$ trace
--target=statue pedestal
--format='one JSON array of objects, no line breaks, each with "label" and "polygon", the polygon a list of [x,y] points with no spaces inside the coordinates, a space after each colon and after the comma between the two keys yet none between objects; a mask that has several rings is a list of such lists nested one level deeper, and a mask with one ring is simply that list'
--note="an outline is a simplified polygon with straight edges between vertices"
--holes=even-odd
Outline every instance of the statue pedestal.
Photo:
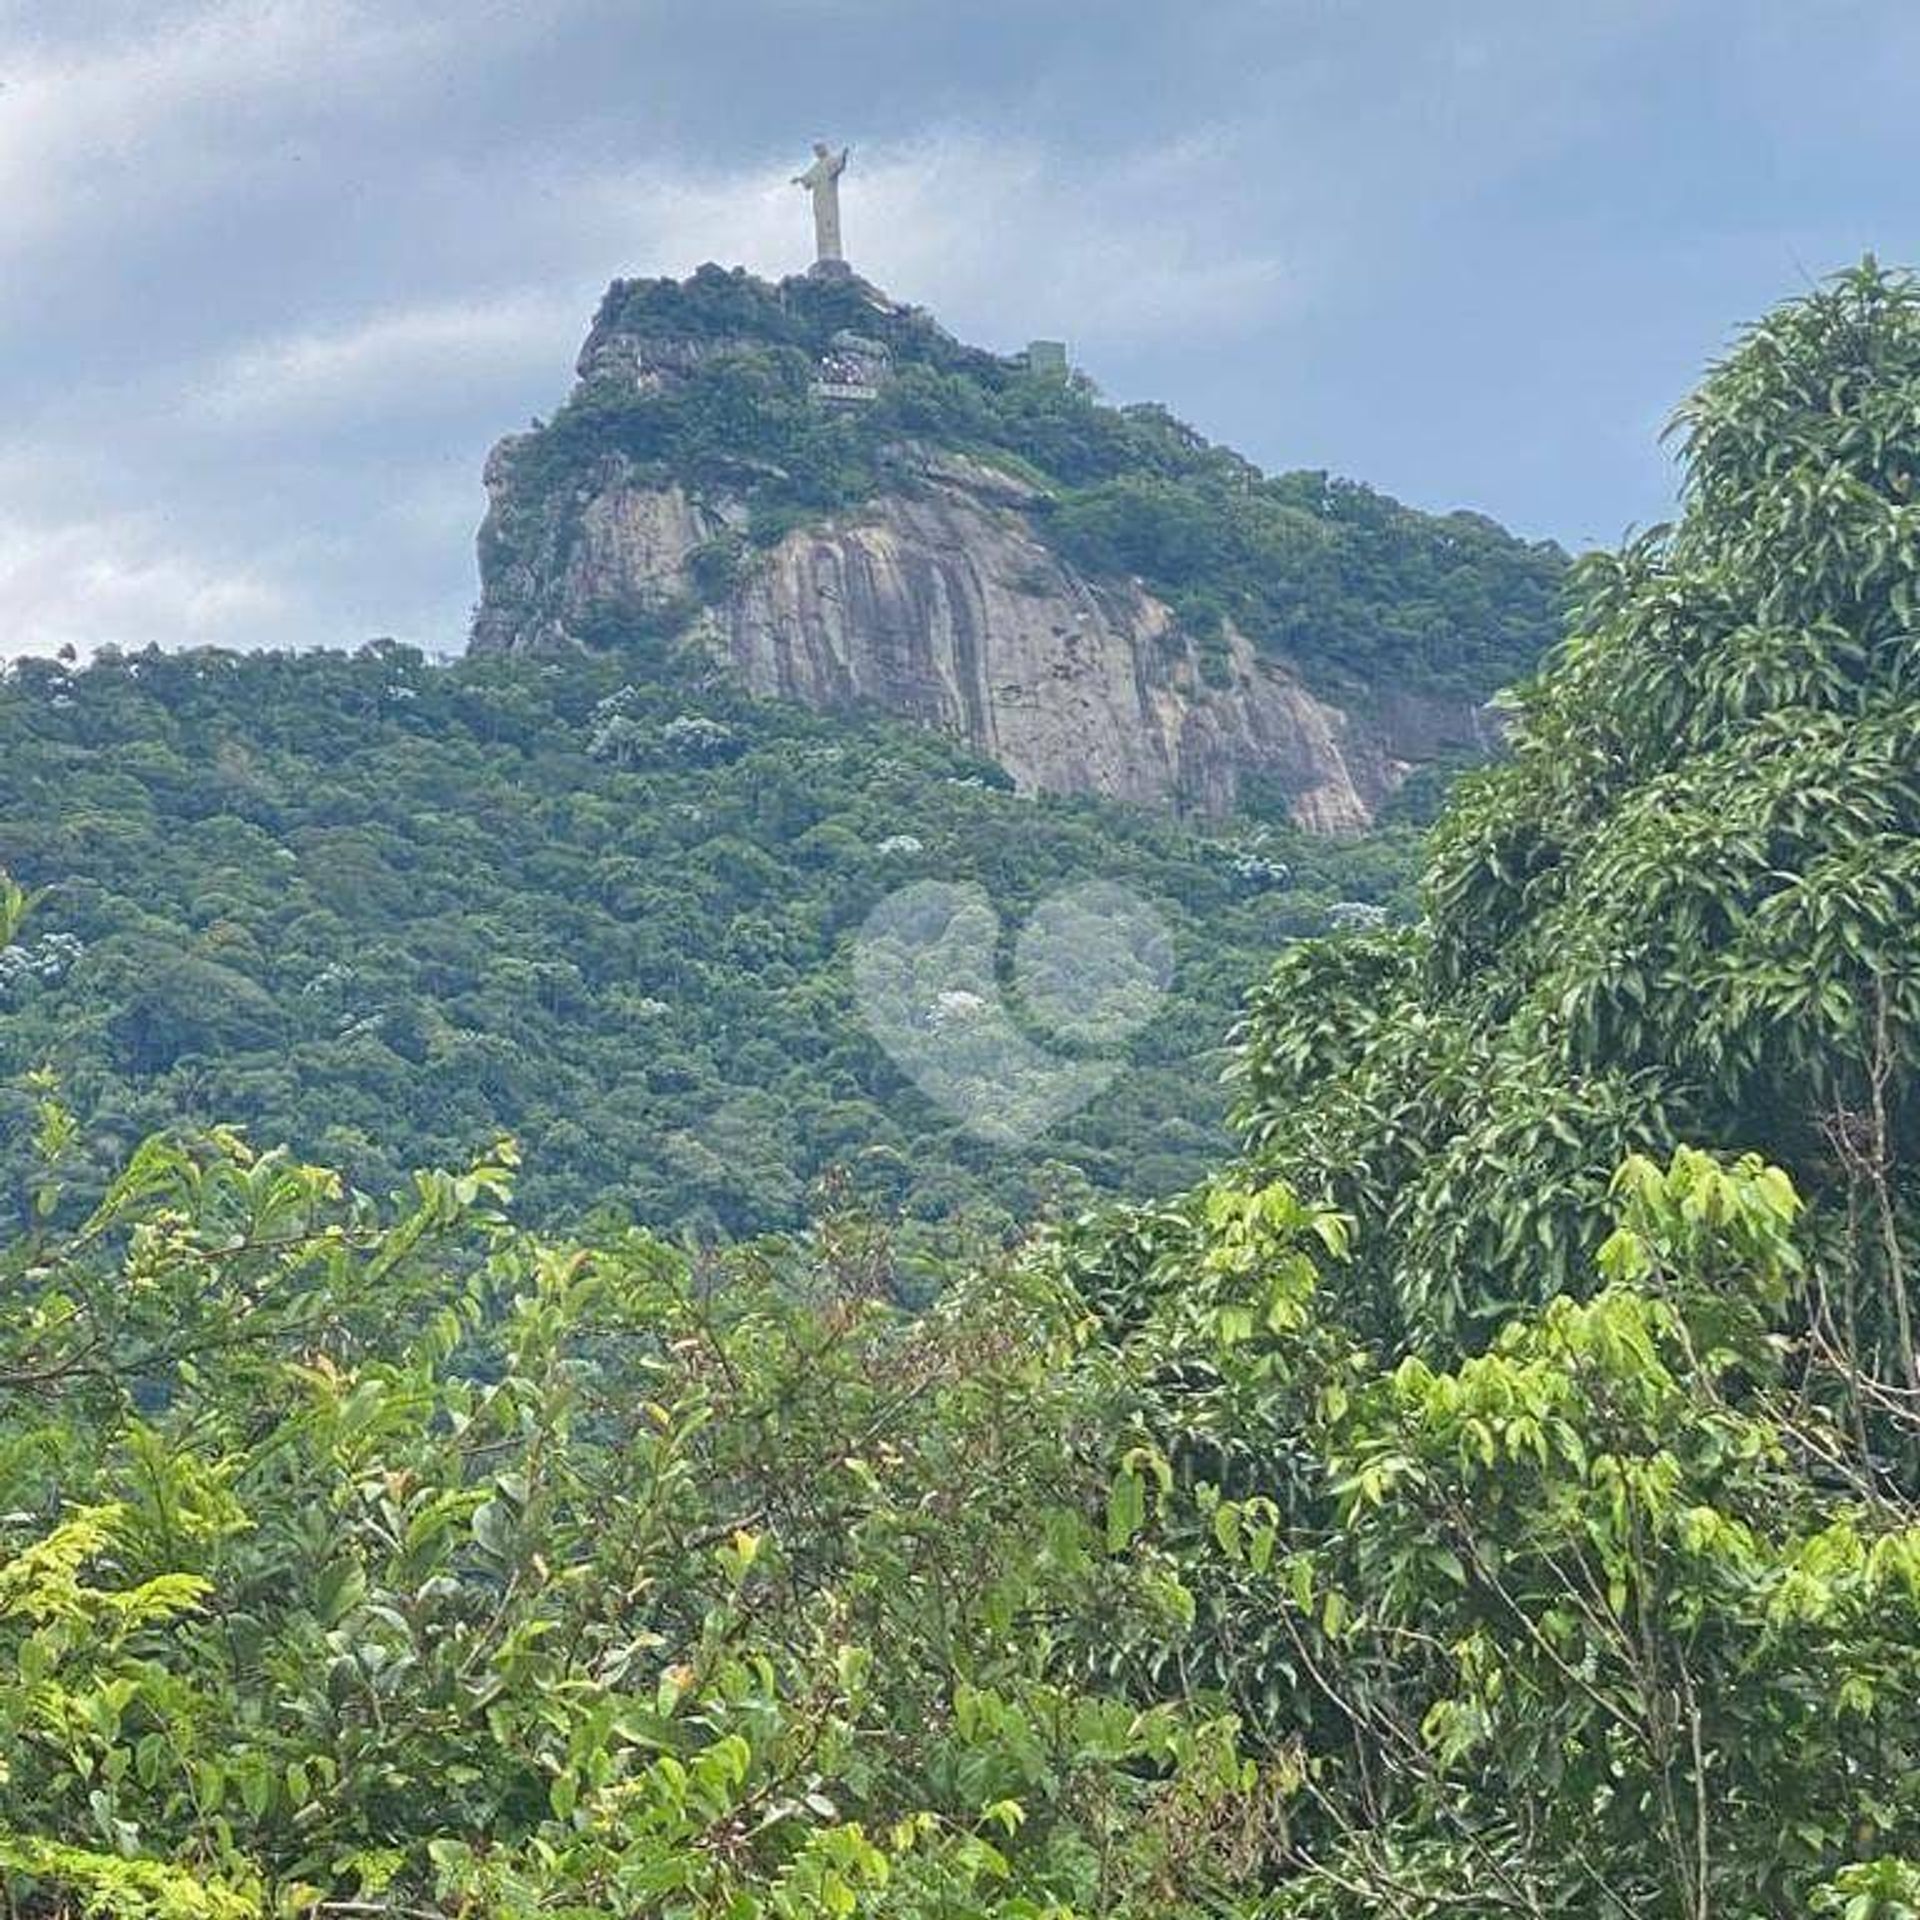
[{"label": "statue pedestal", "polygon": [[854,277],[852,268],[845,260],[836,258],[823,258],[816,261],[808,270],[808,277],[820,279],[850,279]]}]

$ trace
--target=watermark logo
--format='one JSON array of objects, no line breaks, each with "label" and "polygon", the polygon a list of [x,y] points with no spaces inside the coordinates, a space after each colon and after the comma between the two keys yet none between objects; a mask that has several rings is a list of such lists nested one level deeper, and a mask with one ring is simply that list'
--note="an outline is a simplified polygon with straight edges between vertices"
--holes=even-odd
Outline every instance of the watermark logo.
[{"label": "watermark logo", "polygon": [[1001,966],[1001,922],[984,888],[925,880],[888,895],[868,917],[853,947],[856,996],[869,1029],[920,1089],[976,1135],[1000,1145],[1025,1145],[1092,1100],[1124,1070],[1118,1050],[1154,1016],[1170,987],[1173,965],[1173,939],[1164,918],[1149,902],[1121,886],[1096,880],[1045,898],[1017,933],[1005,975]]}]

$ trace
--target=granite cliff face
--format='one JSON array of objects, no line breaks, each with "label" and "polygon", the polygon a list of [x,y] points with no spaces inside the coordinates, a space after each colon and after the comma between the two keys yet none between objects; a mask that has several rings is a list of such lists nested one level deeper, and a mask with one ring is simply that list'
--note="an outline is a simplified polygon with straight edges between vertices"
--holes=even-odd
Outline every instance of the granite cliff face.
[{"label": "granite cliff face", "polygon": [[[603,643],[624,624],[710,650],[755,691],[829,709],[867,704],[955,735],[1006,769],[1021,788],[1229,812],[1249,774],[1283,793],[1298,824],[1327,834],[1361,831],[1413,766],[1444,751],[1485,749],[1493,737],[1476,701],[1427,697],[1369,699],[1364,720],[1311,690],[1286,664],[1262,656],[1229,621],[1203,650],[1167,603],[1131,577],[1093,577],[1068,562],[1047,539],[1048,490],[1007,463],[904,437],[880,448],[879,482],[868,497],[774,532],[754,524],[752,472],[675,474],[623,450],[602,450],[551,484],[539,431],[502,442],[487,465],[490,511],[480,539],[484,593],[472,637],[476,650],[542,650]],[[580,357],[583,393],[660,395],[686,386],[727,344],[623,332],[602,322]],[[885,354],[860,336],[837,334],[839,358],[821,369],[843,391],[885,377],[885,359],[848,368],[845,341]]]}]

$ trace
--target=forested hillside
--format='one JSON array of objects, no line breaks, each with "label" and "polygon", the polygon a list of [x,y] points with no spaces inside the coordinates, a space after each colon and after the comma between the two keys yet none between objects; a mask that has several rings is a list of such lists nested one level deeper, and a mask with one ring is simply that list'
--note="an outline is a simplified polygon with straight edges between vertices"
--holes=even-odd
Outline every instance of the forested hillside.
[{"label": "forested hillside", "polygon": [[[0,850],[36,903],[30,931],[0,956],[1,1175],[15,1219],[27,1196],[25,1072],[51,1067],[83,1122],[86,1193],[144,1133],[171,1121],[238,1123],[261,1145],[289,1143],[373,1191],[512,1134],[527,1153],[527,1215],[552,1222],[604,1205],[660,1230],[734,1235],[798,1224],[823,1176],[915,1221],[969,1219],[987,1235],[1100,1190],[1168,1191],[1197,1177],[1224,1145],[1221,1042],[1243,992],[1278,942],[1323,931],[1340,901],[1409,909],[1410,832],[1342,846],[1252,818],[1205,836],[1172,820],[1091,802],[1016,799],[998,772],[915,730],[756,701],[633,643],[615,660],[472,660],[441,668],[390,644],[353,655],[111,655],[82,670],[22,660],[0,681]],[[983,883],[1010,925],[1050,891],[1093,875],[1135,889],[1175,933],[1174,992],[1134,1045],[1134,1069],[1032,1160],[990,1150],[912,1090],[856,1016],[846,947],[876,901],[915,880]]]},{"label": "forested hillside", "polygon": [[[1422,923],[1287,951],[1238,1045],[1246,1148],[1182,1197],[1097,1213],[953,1272],[925,1311],[899,1308],[884,1224],[840,1206],[797,1235],[697,1256],[611,1225],[535,1239],[510,1220],[508,1156],[422,1179],[387,1207],[221,1132],[139,1148],[99,1209],[69,1225],[58,1185],[83,1128],[52,1096],[37,1107],[38,1221],[1,1256],[0,1866],[16,1913],[169,1920],[315,1915],[1086,1920],[1436,1920],[1445,1915],[1906,1919],[1920,1912],[1920,1366],[1914,1345],[1920,958],[1910,882],[1920,841],[1920,284],[1866,266],[1751,331],[1686,409],[1687,501],[1679,524],[1589,568],[1574,634],[1517,706],[1514,756],[1450,805],[1425,868]],[[9,894],[0,936],[45,943]]]}]

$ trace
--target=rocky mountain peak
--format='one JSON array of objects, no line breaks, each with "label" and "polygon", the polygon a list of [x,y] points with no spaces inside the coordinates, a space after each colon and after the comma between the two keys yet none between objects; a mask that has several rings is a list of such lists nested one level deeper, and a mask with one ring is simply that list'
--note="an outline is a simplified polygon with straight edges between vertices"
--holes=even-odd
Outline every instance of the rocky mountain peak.
[{"label": "rocky mountain peak", "polygon": [[870,704],[962,738],[1032,791],[1083,792],[1225,813],[1255,780],[1303,825],[1334,833],[1361,830],[1414,765],[1486,747],[1485,695],[1548,639],[1558,550],[1527,547],[1471,515],[1435,520],[1323,475],[1269,477],[1154,408],[1111,408],[1077,375],[962,345],[931,319],[852,275],[768,282],[709,266],[686,281],[615,281],[579,354],[576,389],[554,420],[500,443],[488,462],[476,651],[646,645],[721,661],[754,691],[826,708]]}]

